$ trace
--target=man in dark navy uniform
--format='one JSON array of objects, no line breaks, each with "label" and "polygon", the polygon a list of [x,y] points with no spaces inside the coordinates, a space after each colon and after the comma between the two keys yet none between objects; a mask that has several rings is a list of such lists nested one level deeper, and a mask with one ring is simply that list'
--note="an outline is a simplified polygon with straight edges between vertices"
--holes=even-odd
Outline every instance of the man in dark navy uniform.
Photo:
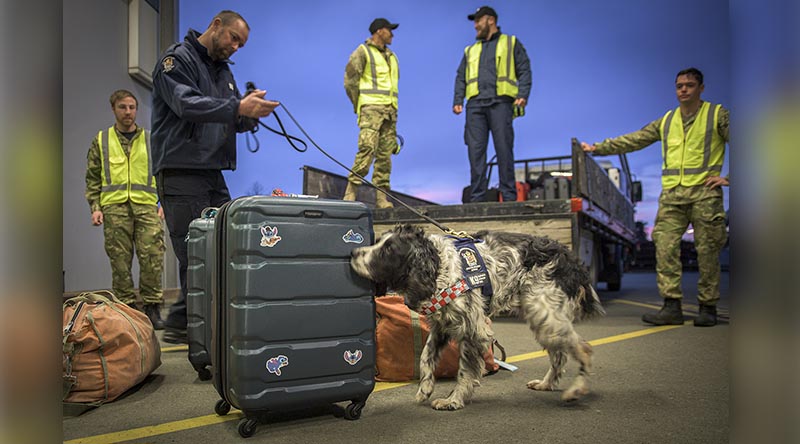
[{"label": "man in dark navy uniform", "polygon": [[257,123],[255,119],[268,116],[280,103],[263,99],[266,91],[256,90],[242,99],[229,66],[231,56],[247,42],[250,29],[246,21],[236,12],[225,10],[216,15],[204,33],[189,29],[183,42],[175,43],[162,54],[153,72],[152,152],[154,173],[157,178],[158,194],[163,207],[172,244],[178,260],[181,291],[179,298],[171,307],[165,323],[164,341],[174,343],[187,343],[186,327],[187,323],[186,306],[187,287],[186,278],[188,259],[186,239],[190,222],[199,216],[205,207],[217,207],[231,199],[222,171],[227,169],[234,170],[236,166],[236,133],[253,129]]}]

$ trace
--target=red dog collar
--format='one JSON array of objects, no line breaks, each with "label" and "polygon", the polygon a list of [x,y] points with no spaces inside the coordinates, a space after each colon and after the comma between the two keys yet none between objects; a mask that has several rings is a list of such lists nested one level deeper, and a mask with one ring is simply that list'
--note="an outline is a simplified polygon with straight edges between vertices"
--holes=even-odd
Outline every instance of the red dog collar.
[{"label": "red dog collar", "polygon": [[444,289],[433,297],[431,300],[431,305],[422,309],[422,313],[426,315],[431,315],[449,303],[461,294],[468,290],[468,287],[465,280],[463,279],[452,286]]}]

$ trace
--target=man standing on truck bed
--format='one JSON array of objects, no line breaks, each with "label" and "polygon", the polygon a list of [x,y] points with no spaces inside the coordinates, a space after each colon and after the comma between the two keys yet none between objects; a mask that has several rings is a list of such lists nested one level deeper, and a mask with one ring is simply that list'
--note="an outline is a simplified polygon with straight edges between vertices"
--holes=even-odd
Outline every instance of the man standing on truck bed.
[{"label": "man standing on truck bed", "polygon": [[497,25],[498,15],[492,7],[482,6],[475,13],[468,15],[467,19],[474,22],[477,42],[466,47],[455,80],[453,112],[459,115],[463,110],[463,101],[467,100],[464,138],[467,146],[471,172],[469,198],[471,202],[483,202],[488,186],[486,156],[489,132],[491,131],[498,164],[499,178],[499,189],[505,202],[515,201],[517,197],[515,180],[513,147],[514,141],[513,117],[523,115],[531,87],[531,76],[530,61],[522,44],[515,36],[501,33]]},{"label": "man standing on truck bed", "polygon": [[637,131],[592,145],[582,143],[583,150],[601,155],[625,153],[645,148],[658,140],[662,141],[662,191],[652,237],[656,248],[656,269],[659,292],[664,299],[664,305],[657,314],[646,314],[641,318],[645,322],[657,325],[678,325],[684,322],[681,306],[682,293],[681,288],[682,264],[680,258],[680,241],[690,222],[694,229],[695,246],[698,257],[699,276],[698,287],[699,315],[694,321],[694,326],[713,326],[717,324],[716,305],[720,295],[720,269],[719,254],[727,239],[722,185],[728,185],[728,178],[720,176],[722,170],[725,148],[729,138],[729,112],[720,105],[702,101],[700,96],[704,89],[703,75],[697,68],[687,68],[676,75],[676,90],[679,106]]},{"label": "man standing on truck bed", "polygon": [[[398,153],[397,132],[399,66],[397,57],[388,46],[393,42],[393,31],[400,25],[389,22],[386,18],[376,18],[369,26],[370,37],[353,51],[345,68],[344,88],[357,116],[359,129],[358,149],[348,181],[343,200],[356,201],[358,187],[361,183],[359,176],[365,177],[373,164],[373,181],[376,187],[386,190],[390,190],[390,177],[392,165],[391,155]],[[389,201],[384,193],[376,190],[376,208],[392,208],[393,204]]]}]

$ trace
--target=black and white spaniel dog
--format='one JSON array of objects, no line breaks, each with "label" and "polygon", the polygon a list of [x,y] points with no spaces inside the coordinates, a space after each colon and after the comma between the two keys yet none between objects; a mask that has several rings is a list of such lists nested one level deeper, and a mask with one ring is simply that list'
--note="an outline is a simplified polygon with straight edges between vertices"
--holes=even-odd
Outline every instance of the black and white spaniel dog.
[{"label": "black and white spaniel dog", "polygon": [[562,244],[548,238],[515,233],[483,231],[472,236],[475,240],[474,246],[483,260],[493,291],[488,307],[480,287],[470,289],[465,286],[462,270],[463,256],[450,236],[428,235],[420,228],[409,225],[401,225],[382,235],[375,245],[354,249],[350,265],[357,274],[404,294],[407,305],[413,310],[425,313],[430,326],[430,334],[423,349],[420,362],[420,383],[416,398],[418,403],[427,402],[434,389],[433,371],[443,348],[451,338],[459,344],[460,356],[456,386],[447,398],[436,399],[430,404],[436,410],[458,410],[469,402],[482,374],[483,356],[493,335],[486,317],[510,310],[521,314],[528,323],[536,339],[548,353],[551,365],[543,379],[528,381],[527,387],[534,390],[555,390],[569,354],[580,364],[579,375],[561,397],[567,401],[575,400],[588,393],[592,359],[592,347],[573,329],[573,321],[604,314],[604,310],[591,284],[588,273],[576,256]]}]

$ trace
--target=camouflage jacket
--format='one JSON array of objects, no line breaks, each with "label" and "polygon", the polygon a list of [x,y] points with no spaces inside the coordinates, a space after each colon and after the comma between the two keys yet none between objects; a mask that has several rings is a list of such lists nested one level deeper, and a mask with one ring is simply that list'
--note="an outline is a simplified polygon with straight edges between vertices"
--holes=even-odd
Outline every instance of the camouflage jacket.
[{"label": "camouflage jacket", "polygon": [[[596,149],[595,154],[599,155],[620,154],[639,150],[661,140],[660,127],[663,117],[653,121],[646,125],[640,130],[614,138],[609,138],[595,144]],[[729,139],[729,111],[722,106],[719,113],[717,129],[718,133],[723,139],[727,143]],[[684,130],[686,133],[695,120],[696,114],[683,120]]]},{"label": "camouflage jacket", "polygon": [[[101,210],[100,202],[102,183],[102,163],[100,151],[100,147],[97,142],[97,137],[92,138],[92,143],[87,155],[87,167],[85,179],[86,183],[86,187],[85,196],[92,212]],[[132,141],[127,139],[114,125],[117,136],[126,155],[129,155]],[[134,139],[139,136],[144,132],[143,128],[137,126],[136,132]]]},{"label": "camouflage jacket", "polygon": [[[345,68],[344,83],[344,87],[347,95],[353,105],[354,110],[357,114],[357,107],[359,95],[359,83],[365,68],[368,62],[368,57],[364,50],[359,46],[351,54]],[[372,46],[379,50],[388,63],[393,52],[387,47],[381,48],[373,44],[369,38],[363,44]]]}]

